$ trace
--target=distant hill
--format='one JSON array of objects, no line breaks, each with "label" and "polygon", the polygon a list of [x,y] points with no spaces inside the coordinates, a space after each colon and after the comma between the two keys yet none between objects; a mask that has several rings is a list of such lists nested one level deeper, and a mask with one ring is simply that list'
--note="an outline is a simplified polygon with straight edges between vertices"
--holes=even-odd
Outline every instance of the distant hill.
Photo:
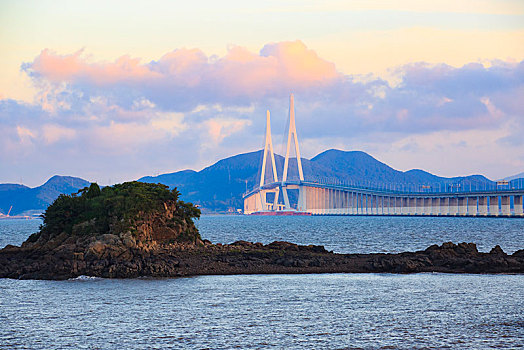
[{"label": "distant hill", "polygon": [[524,179],[524,172],[517,174],[515,174],[515,175],[504,178],[503,180],[511,181],[512,180],[520,179]]},{"label": "distant hill", "polygon": [[[223,159],[200,171],[186,170],[154,176],[141,177],[139,181],[151,183],[163,183],[171,188],[177,187],[182,194],[182,200],[201,205],[205,211],[220,212],[243,207],[242,195],[247,189],[251,189],[258,185],[263,152],[261,150],[237,155]],[[443,187],[458,183],[474,187],[493,182],[481,175],[448,178],[440,177],[419,169],[415,169],[404,172],[396,170],[366,153],[359,151],[343,151],[332,149],[321,153],[310,160],[302,158],[303,169],[306,180],[315,180],[350,183],[363,185],[406,184],[410,186],[423,185]],[[43,210],[62,193],[70,194],[88,186],[89,182],[80,178],[65,176],[54,176],[41,186],[33,188],[16,184],[0,184],[0,213],[6,214],[12,205],[11,216],[32,210]],[[289,180],[298,178],[296,159],[291,159],[288,176]],[[281,179],[284,160],[283,156],[275,155],[278,175]],[[271,173],[267,171],[266,178],[270,180]]]},{"label": "distant hill", "polygon": [[68,194],[76,192],[84,187],[89,186],[89,182],[80,178],[67,176],[59,176],[57,175],[50,178],[47,182],[40,186],[33,188],[17,184],[0,184],[0,213],[7,214],[12,205],[12,209],[10,215],[17,215],[30,210],[43,210],[61,194],[64,193]]},{"label": "distant hill", "polygon": [[[216,211],[225,211],[229,208],[243,208],[242,194],[257,185],[260,178],[260,167],[263,151],[256,151],[223,159],[212,165],[200,171],[187,170],[153,177],[149,176],[139,179],[139,181],[154,183],[162,183],[171,187],[177,187],[185,200],[201,205],[205,209]],[[377,160],[365,152],[357,151],[343,151],[331,149],[321,153],[310,160],[302,158],[302,163],[305,178],[311,180],[320,179],[327,181],[378,185],[388,183],[440,186],[466,182],[472,186],[493,183],[483,175],[475,175],[463,177],[446,178],[437,176],[422,170],[416,169],[404,172],[396,170]],[[290,165],[289,178],[297,178],[296,159],[290,159]],[[276,155],[277,170],[280,179],[284,160],[282,156]],[[266,176],[270,177],[269,171]]]}]

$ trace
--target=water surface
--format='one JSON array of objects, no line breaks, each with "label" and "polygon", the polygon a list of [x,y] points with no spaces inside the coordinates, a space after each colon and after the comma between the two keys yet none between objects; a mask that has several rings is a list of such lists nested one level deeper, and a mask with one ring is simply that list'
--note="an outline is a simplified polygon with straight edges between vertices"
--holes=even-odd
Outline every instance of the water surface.
[{"label": "water surface", "polygon": [[[229,349],[233,348],[248,349],[273,348],[292,349],[330,348],[450,349],[522,348],[524,343],[524,275],[382,274],[312,274],[298,275],[202,276],[189,278],[112,280],[84,277],[68,281],[24,281],[0,279],[0,349]],[[499,243],[507,253],[523,248],[523,220],[509,219],[372,217],[272,217],[204,216],[197,222],[202,236],[215,242],[230,243],[240,239],[267,243],[277,239],[306,244],[320,244],[338,252],[363,252],[415,250],[446,241],[476,242],[484,252]],[[0,246],[19,244],[39,228],[40,220],[0,220]]]},{"label": "water surface", "polygon": [[[230,243],[239,240],[267,243],[277,240],[283,240],[301,244],[325,245],[326,249],[341,253],[399,252],[425,249],[431,245],[451,241],[456,243],[463,242],[475,242],[480,251],[488,251],[496,245],[500,245],[505,252],[510,253],[524,248],[524,219],[500,218],[411,217],[365,216],[321,216],[303,217],[239,216],[202,216],[196,223],[202,237],[216,243]],[[0,220],[0,247],[10,244],[19,245],[32,233],[37,231],[42,220],[35,219],[31,220]]]}]

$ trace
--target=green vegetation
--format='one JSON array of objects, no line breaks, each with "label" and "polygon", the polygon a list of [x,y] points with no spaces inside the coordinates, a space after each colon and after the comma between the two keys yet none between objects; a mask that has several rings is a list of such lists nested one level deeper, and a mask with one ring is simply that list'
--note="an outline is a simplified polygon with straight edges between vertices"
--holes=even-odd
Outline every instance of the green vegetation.
[{"label": "green vegetation", "polygon": [[135,181],[102,188],[94,183],[75,194],[69,195],[60,195],[48,208],[42,216],[44,221],[40,231],[35,237],[31,237],[29,241],[36,241],[43,233],[47,238],[63,233],[81,235],[92,233],[117,233],[129,230],[135,232],[134,224],[147,216],[147,214],[170,210],[174,211],[173,216],[166,224],[173,228],[180,228],[182,238],[194,238],[195,234],[199,236],[192,219],[200,217],[200,210],[191,204],[179,200],[180,193],[176,189],[170,190],[166,185],[145,183]]}]

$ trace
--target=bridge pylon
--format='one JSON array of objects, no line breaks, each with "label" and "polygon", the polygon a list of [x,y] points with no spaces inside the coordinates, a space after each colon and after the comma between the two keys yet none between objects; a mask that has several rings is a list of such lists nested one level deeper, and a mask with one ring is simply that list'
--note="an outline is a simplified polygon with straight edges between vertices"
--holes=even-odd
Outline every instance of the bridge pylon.
[{"label": "bridge pylon", "polygon": [[[288,134],[286,151],[284,164],[283,175],[281,185],[284,201],[285,209],[287,210],[291,209],[291,208],[287,192],[287,188],[286,184],[288,172],[289,164],[289,159],[291,143],[293,141],[294,144],[300,183],[304,181],[303,169],[302,166],[295,120],[294,96],[291,92],[290,96],[289,117],[289,129]],[[304,200],[303,193],[301,186],[299,184],[299,193],[298,210],[303,210],[306,208],[302,208]]]},{"label": "bridge pylon", "polygon": [[[271,164],[271,171],[273,175],[273,182],[278,182],[278,177],[273,147],[271,134],[270,113],[267,109],[266,118],[266,125],[265,142],[261,172],[260,182],[259,186],[260,188],[259,197],[258,195],[259,206],[263,211],[277,208],[278,202],[278,197],[279,189],[273,190],[262,190],[262,188],[265,184],[266,166],[269,165],[268,158],[268,154]],[[275,198],[273,203],[268,205],[266,201],[266,192],[271,192],[275,192]]]},{"label": "bridge pylon", "polygon": [[265,184],[265,177],[267,160],[268,152],[271,160],[273,177],[274,182],[278,182],[278,178],[276,169],[276,165],[273,147],[272,141],[270,121],[270,113],[267,109],[266,118],[266,129],[265,142],[262,167],[260,182],[260,188]]}]

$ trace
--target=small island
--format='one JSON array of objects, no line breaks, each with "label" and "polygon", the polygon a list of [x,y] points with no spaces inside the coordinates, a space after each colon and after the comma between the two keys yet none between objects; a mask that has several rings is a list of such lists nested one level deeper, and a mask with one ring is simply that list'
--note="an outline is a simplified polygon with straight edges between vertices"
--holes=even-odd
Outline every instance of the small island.
[{"label": "small island", "polygon": [[339,254],[327,251],[321,246],[310,245],[306,246],[279,241],[268,244],[240,241],[230,244],[214,244],[201,238],[193,220],[200,218],[200,210],[191,204],[180,200],[180,193],[161,184],[140,183],[135,181],[101,188],[94,183],[72,195],[62,195],[51,204],[43,215],[43,222],[39,232],[32,235],[19,247],[9,245],[0,250],[0,278],[63,280],[83,275],[110,278],[163,277],[230,274],[330,273],[405,273],[428,272],[463,273],[524,273],[524,249],[508,255],[498,245],[488,253],[478,252],[476,245],[472,243],[434,245],[422,251],[393,254]]}]

